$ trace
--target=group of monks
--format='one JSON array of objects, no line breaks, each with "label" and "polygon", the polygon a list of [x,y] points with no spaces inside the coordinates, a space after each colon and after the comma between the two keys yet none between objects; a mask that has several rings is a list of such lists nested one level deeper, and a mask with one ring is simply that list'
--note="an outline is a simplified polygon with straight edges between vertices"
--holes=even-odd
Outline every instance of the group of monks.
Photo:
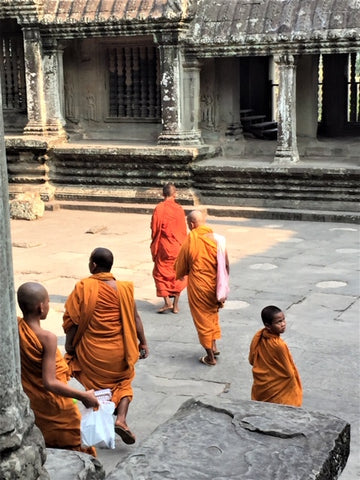
[{"label": "group of monks", "polygon": [[[39,283],[27,282],[19,287],[17,294],[23,317],[18,319],[20,344],[22,385],[35,415],[35,422],[42,432],[47,447],[77,450],[96,455],[96,449],[81,445],[80,414],[74,399],[80,400],[87,408],[98,408],[97,391],[109,388],[115,405],[115,431],[126,444],[134,444],[136,439],[126,422],[129,405],[133,397],[132,383],[135,373],[135,362],[150,355],[142,322],[136,307],[133,282],[117,281],[111,272],[113,261],[113,253],[105,248],[96,248],[89,257],[90,276],[78,282],[66,301],[62,327],[66,335],[65,357],[58,351],[56,335],[41,328],[41,320],[45,319],[49,310],[49,294]],[[190,310],[200,343],[207,354],[199,358],[202,364],[212,367],[216,365],[219,352],[216,341],[220,339],[219,309],[223,307],[229,288],[229,263],[224,238],[207,226],[202,211],[194,210],[186,217],[183,209],[176,201],[176,189],[174,184],[168,182],[163,189],[164,200],[154,210],[151,221],[152,242],[150,247],[154,265],[153,273],[157,295],[165,300],[158,313],[179,313],[178,301],[182,290],[186,287]],[[261,313],[264,328],[256,333],[250,347],[249,361],[253,370],[252,400],[263,401],[298,406],[302,404],[302,389],[299,375],[287,346],[280,337],[286,327],[284,314],[278,307],[268,306]],[[66,383],[71,376],[81,383],[85,390],[77,390]]]}]

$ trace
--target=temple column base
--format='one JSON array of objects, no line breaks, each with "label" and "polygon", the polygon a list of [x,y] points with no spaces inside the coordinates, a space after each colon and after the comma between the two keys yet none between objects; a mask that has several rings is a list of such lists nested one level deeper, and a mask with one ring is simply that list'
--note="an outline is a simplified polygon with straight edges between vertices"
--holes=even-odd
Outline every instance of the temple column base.
[{"label": "temple column base", "polygon": [[281,148],[276,150],[274,159],[273,163],[291,164],[296,163],[299,161],[299,156],[298,152],[293,150],[294,149],[286,149],[288,148],[283,149]]},{"label": "temple column base", "polygon": [[164,132],[159,135],[158,140],[158,144],[161,145],[184,146],[198,146],[204,144],[201,136],[201,132],[197,130],[192,131],[186,132],[185,131],[177,133],[171,132]]}]

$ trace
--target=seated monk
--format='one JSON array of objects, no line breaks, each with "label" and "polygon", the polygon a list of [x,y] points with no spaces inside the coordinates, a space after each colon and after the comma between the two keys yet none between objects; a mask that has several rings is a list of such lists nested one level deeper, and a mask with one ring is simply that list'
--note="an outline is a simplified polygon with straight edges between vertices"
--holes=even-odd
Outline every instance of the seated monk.
[{"label": "seated monk", "polygon": [[77,406],[72,399],[79,399],[86,408],[95,407],[99,405],[93,390],[81,391],[71,387],[66,383],[69,378],[69,369],[57,346],[57,337],[51,332],[43,329],[40,324],[40,320],[46,319],[49,309],[49,298],[48,293],[44,287],[38,283],[28,282],[20,286],[17,293],[18,302],[24,318],[18,318],[21,362],[21,377],[23,388],[30,400],[30,404],[35,416],[35,423],[41,431],[45,440],[46,447],[81,451],[96,456],[95,447],[81,447],[80,422],[81,416]]}]

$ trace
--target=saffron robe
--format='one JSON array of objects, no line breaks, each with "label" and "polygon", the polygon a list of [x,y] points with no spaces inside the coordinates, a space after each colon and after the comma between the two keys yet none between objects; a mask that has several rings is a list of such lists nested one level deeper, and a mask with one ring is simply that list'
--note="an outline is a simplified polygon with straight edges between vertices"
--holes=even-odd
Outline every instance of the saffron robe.
[{"label": "saffron robe", "polygon": [[[21,367],[21,377],[23,388],[30,401],[30,405],[35,415],[35,423],[44,436],[46,447],[82,451],[96,456],[96,450],[92,447],[81,447],[80,423],[81,417],[80,413],[72,398],[64,397],[46,390],[42,380],[42,365],[43,347],[37,336],[22,318],[18,318],[18,325],[20,345]],[[70,377],[68,367],[59,349],[56,350],[56,378],[65,384]]]},{"label": "saffron robe", "polygon": [[300,407],[302,403],[302,387],[299,374],[287,345],[278,335],[270,332],[265,328],[256,333],[250,345],[249,362],[252,366],[253,378],[253,383],[251,397],[253,400],[289,405]]},{"label": "saffron robe", "polygon": [[137,335],[134,311],[135,307],[133,283],[116,281],[117,291],[108,284],[105,280],[115,279],[111,273],[104,272],[93,275],[78,282],[66,302],[63,327],[66,334],[74,324],[78,326],[73,342],[75,349],[75,355],[66,354],[65,358],[70,368],[71,374],[87,389],[97,390],[106,388],[110,388],[112,392],[112,400],[117,407],[122,397],[133,398],[133,392],[131,384],[135,374],[135,364],[139,356]]},{"label": "saffron robe", "polygon": [[179,295],[186,286],[187,280],[176,279],[175,275],[174,264],[181,246],[187,235],[187,230],[184,210],[171,196],[158,204],[153,213],[151,221],[152,242],[150,246],[154,267],[152,272],[155,283],[157,296],[160,297]]},{"label": "saffron robe", "polygon": [[188,285],[187,290],[190,309],[192,316],[198,335],[200,343],[205,349],[212,349],[213,341],[221,338],[221,331],[219,323],[219,304],[216,293],[217,281],[217,243],[213,236],[213,230],[204,224],[192,230],[188,235],[181,248],[175,263],[176,277],[180,278],[188,274]]}]

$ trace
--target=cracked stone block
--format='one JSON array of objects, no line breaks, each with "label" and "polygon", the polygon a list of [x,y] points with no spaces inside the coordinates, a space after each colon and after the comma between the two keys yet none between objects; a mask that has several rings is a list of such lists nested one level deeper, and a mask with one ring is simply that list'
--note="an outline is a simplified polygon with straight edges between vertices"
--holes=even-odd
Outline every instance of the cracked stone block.
[{"label": "cracked stone block", "polygon": [[19,194],[14,200],[10,201],[10,217],[14,219],[35,220],[43,216],[45,209],[45,204],[41,199],[39,193],[26,193],[22,194]]},{"label": "cracked stone block", "polygon": [[47,458],[44,466],[49,474],[51,480],[72,480],[76,479],[97,480],[105,480],[105,471],[101,463],[94,457],[85,453],[62,449],[55,449],[49,448],[46,450]]},{"label": "cracked stone block", "polygon": [[270,480],[328,480],[337,479],[344,468],[350,451],[350,425],[342,419],[326,414],[288,406],[260,402],[242,401],[237,403],[218,397],[200,397],[186,401],[173,417],[154,431],[151,436],[107,476],[107,480],[123,480],[128,479],[157,480],[172,479],[193,480],[224,479],[253,480],[257,479]]}]

